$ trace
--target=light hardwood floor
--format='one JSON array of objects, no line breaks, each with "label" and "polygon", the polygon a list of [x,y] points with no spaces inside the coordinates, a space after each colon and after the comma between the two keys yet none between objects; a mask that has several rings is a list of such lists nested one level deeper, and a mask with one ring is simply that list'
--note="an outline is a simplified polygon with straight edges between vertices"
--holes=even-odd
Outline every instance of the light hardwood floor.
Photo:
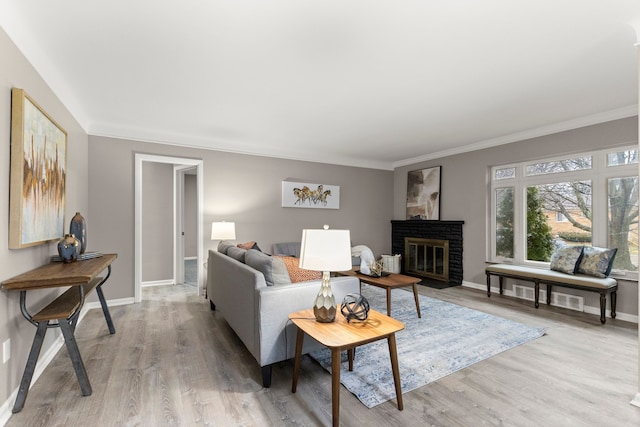
[{"label": "light hardwood floor", "polygon": [[[331,376],[307,356],[303,357],[297,393],[291,394],[292,360],[274,365],[272,388],[262,389],[259,366],[218,313],[210,312],[208,301],[193,294],[192,286],[146,288],[144,303],[111,308],[117,334],[110,336],[100,309],[91,310],[78,327],[76,335],[93,388],[92,396],[82,397],[65,348],[61,350],[30,391],[23,411],[12,416],[7,426],[302,426],[331,425]],[[494,295],[489,300],[484,292],[460,287],[438,290],[420,286],[420,293],[532,325],[547,327],[546,336],[500,354],[404,395],[404,411],[398,411],[393,400],[369,410],[345,389],[341,390],[341,426],[368,426],[640,426],[640,409],[629,404],[638,389],[638,325],[610,319],[602,326],[597,316],[542,306],[537,311],[527,302]]]}]

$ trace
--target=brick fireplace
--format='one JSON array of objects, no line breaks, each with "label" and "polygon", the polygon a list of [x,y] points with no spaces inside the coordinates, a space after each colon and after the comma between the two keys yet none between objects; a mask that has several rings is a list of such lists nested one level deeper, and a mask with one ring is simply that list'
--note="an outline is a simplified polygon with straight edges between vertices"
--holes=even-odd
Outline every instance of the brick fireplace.
[{"label": "brick fireplace", "polygon": [[402,273],[408,275],[447,282],[453,285],[461,285],[463,278],[463,265],[462,261],[463,243],[463,227],[464,221],[401,220],[392,220],[392,254],[402,254]]}]

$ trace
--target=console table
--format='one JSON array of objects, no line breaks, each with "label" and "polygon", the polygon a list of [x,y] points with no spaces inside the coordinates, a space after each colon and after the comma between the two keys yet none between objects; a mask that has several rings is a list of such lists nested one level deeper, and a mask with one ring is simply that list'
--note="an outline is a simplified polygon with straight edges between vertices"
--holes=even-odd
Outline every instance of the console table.
[{"label": "console table", "polygon": [[[110,333],[114,335],[115,329],[101,288],[111,274],[111,265],[118,254],[104,254],[100,257],[70,263],[52,262],[2,282],[2,289],[13,291],[20,291],[20,306],[23,316],[37,328],[12,413],[19,412],[23,408],[47,329],[57,327],[61,329],[83,396],[91,395],[92,390],[74,335],[76,324],[87,294],[94,289],[96,289]],[[29,290],[56,288],[67,287],[69,288],[36,314],[30,314],[26,305],[26,295]],[[96,277],[106,269],[107,273],[105,277]]]}]

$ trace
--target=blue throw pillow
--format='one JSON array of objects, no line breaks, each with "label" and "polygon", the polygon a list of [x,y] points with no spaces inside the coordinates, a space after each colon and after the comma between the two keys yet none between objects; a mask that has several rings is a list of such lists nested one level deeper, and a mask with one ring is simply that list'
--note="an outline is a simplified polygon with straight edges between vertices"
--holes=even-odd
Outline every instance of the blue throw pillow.
[{"label": "blue throw pillow", "polygon": [[565,246],[555,250],[551,257],[550,266],[551,270],[573,275],[576,271],[581,259],[583,255],[584,246]]},{"label": "blue throw pillow", "polygon": [[608,277],[611,271],[617,250],[617,248],[612,249],[593,247],[584,247],[583,256],[579,264],[577,272],[579,273],[601,278]]}]

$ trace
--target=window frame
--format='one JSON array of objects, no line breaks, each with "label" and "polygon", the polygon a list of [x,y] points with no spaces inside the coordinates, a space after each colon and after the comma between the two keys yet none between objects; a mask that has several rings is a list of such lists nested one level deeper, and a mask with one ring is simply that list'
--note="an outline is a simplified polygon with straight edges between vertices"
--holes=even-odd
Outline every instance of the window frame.
[{"label": "window frame", "polygon": [[[527,187],[561,182],[592,181],[592,246],[608,247],[608,179],[638,176],[639,167],[638,163],[618,165],[608,165],[608,154],[639,149],[637,144],[587,152],[567,154],[560,156],[530,160],[523,162],[503,164],[490,167],[489,176],[489,190],[490,216],[487,222],[488,231],[487,254],[487,261],[549,268],[549,262],[531,261],[527,260],[526,247],[526,231]],[[496,255],[497,222],[496,189],[513,188],[514,214],[514,239],[513,258],[507,258]],[[564,172],[553,172],[546,174],[526,175],[527,166],[542,163],[574,159],[579,157],[592,157],[591,168]],[[611,276],[632,280],[638,280],[638,271],[613,270]],[[511,178],[496,178],[496,171],[515,167],[515,175]]]}]

